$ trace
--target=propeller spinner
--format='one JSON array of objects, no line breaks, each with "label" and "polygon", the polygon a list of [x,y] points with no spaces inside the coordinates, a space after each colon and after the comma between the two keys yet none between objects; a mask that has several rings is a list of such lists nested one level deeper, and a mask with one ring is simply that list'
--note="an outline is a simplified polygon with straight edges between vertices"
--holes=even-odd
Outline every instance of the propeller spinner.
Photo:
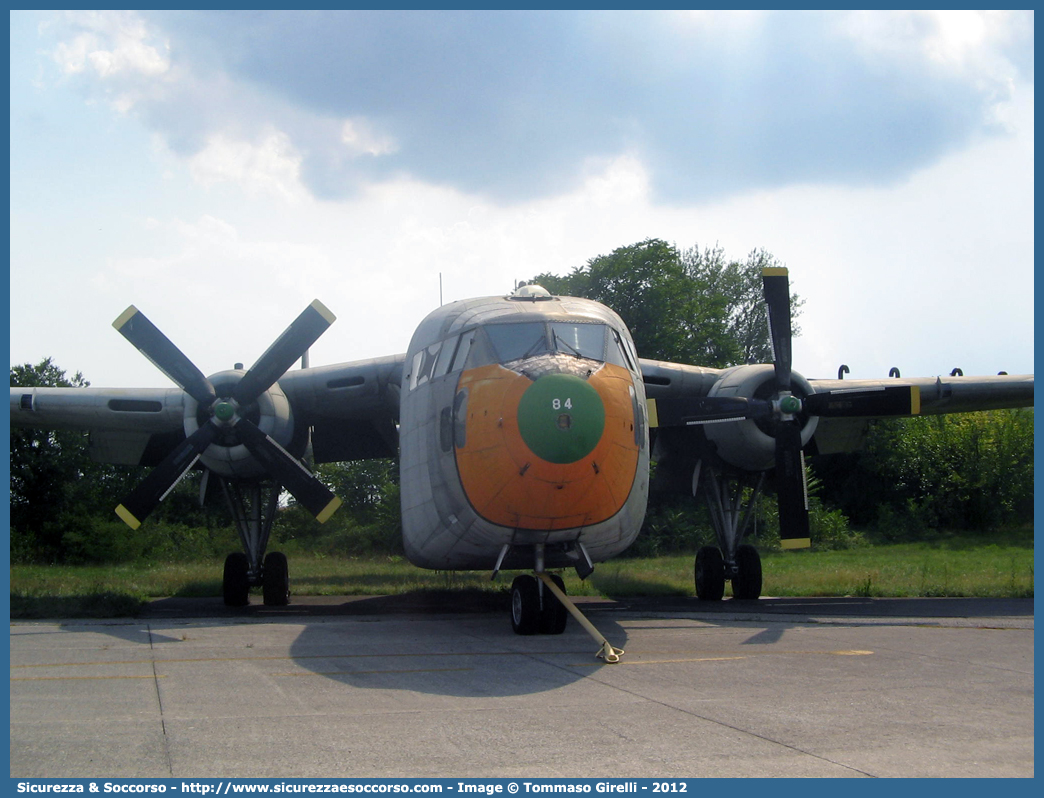
[{"label": "propeller spinner", "polygon": [[263,467],[268,475],[277,481],[322,523],[326,521],[341,504],[341,500],[332,493],[297,459],[247,417],[244,410],[257,401],[319,337],[336,317],[316,299],[306,308],[233,387],[229,395],[219,396],[209,379],[143,314],[132,305],[112,325],[166,375],[196,401],[206,416],[206,421],[173,450],[132,492],[116,509],[117,515],[135,530],[189,471],[207,448],[226,432],[238,440]]}]

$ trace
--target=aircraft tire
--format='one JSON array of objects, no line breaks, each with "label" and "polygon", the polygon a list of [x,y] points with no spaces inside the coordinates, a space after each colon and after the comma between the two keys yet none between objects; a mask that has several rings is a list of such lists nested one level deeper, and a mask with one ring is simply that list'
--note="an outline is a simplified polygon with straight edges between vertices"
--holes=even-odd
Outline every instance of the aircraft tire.
[{"label": "aircraft tire", "polygon": [[720,601],[724,595],[725,581],[723,557],[719,549],[713,546],[704,546],[699,549],[696,556],[694,571],[696,595],[700,600],[713,601]]},{"label": "aircraft tire", "polygon": [[289,604],[289,584],[288,565],[286,556],[280,552],[270,552],[265,557],[263,566],[262,581],[263,602],[267,606],[284,606]]},{"label": "aircraft tire", "polygon": [[541,617],[539,595],[536,578],[529,575],[519,575],[513,582],[511,592],[511,616],[513,632],[520,635],[533,635],[539,631]]},{"label": "aircraft tire", "polygon": [[738,567],[738,573],[732,580],[732,591],[734,599],[747,600],[757,600],[760,596],[762,585],[762,570],[759,552],[750,544],[743,544],[738,547],[736,554],[736,563]]},{"label": "aircraft tire", "polygon": [[[550,590],[544,590],[543,600],[544,604],[540,614],[539,630],[541,634],[548,634],[555,635],[564,633],[568,617],[568,610]],[[558,588],[565,594],[564,581],[557,575],[551,573],[550,577]]]},{"label": "aircraft tire", "polygon": [[226,557],[223,573],[223,595],[225,606],[246,606],[249,602],[249,565],[246,555],[241,552],[233,552]]}]

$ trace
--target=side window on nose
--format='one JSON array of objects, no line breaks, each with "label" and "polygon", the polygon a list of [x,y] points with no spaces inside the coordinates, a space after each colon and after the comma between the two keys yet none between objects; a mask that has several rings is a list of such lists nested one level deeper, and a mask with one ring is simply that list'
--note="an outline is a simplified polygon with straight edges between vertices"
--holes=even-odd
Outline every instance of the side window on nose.
[{"label": "side window on nose", "polygon": [[412,390],[429,381],[432,376],[441,347],[441,343],[436,343],[419,351],[414,355],[411,366],[410,383],[410,389]]},{"label": "side window on nose", "polygon": [[633,373],[638,373],[636,355],[617,330],[611,328],[611,339],[608,346],[608,352],[606,358],[607,362],[626,367]]},{"label": "side window on nose", "polygon": [[448,373],[453,362],[456,349],[459,340],[459,336],[454,336],[446,341],[443,345],[434,368],[433,378],[438,378]]}]

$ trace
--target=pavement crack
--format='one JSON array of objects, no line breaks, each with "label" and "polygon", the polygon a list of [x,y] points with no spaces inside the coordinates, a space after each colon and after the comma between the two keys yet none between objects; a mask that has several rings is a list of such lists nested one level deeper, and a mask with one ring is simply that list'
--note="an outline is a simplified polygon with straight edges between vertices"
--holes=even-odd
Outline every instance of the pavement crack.
[{"label": "pavement crack", "polygon": [[145,624],[149,639],[151,665],[161,728],[162,737],[167,769],[170,777],[174,778],[170,741],[166,727],[163,700],[159,682],[160,678],[156,665],[153,631],[150,624]]}]

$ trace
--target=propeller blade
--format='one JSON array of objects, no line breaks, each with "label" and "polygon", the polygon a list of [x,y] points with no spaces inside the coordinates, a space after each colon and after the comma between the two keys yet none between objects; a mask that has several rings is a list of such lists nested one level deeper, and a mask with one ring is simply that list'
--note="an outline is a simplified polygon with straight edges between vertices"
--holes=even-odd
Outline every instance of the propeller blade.
[{"label": "propeller blade", "polygon": [[234,427],[244,445],[272,476],[280,482],[320,523],[325,523],[343,502],[335,495],[303,465],[274,440],[247,419],[240,419]]},{"label": "propeller blade", "polygon": [[334,321],[336,317],[317,298],[307,307],[257,361],[233,390],[233,398],[241,405],[249,404],[270,387],[291,367]]},{"label": "propeller blade", "polygon": [[207,406],[213,402],[216,397],[213,387],[209,381],[189,359],[140,311],[132,304],[113,323],[114,327],[169,378],[202,405]]},{"label": "propeller blade", "polygon": [[792,330],[790,308],[790,300],[788,270],[784,267],[768,267],[763,270],[763,288],[767,309],[776,380],[778,391],[791,391],[792,352],[791,345]]},{"label": "propeller blade", "polygon": [[783,549],[810,547],[810,533],[807,489],[804,462],[801,446],[801,427],[797,421],[786,421],[779,424],[776,439],[776,484],[781,542]]},{"label": "propeller blade", "polygon": [[830,417],[907,416],[920,414],[920,389],[916,386],[881,386],[870,388],[838,389],[810,395],[803,399],[803,406],[806,413],[817,416]]},{"label": "propeller blade", "polygon": [[115,510],[116,514],[133,529],[137,529],[141,523],[169,493],[194,465],[199,456],[214,440],[221,430],[215,423],[206,423],[176,447],[160,464],[156,466]]},{"label": "propeller blade", "polygon": [[743,397],[706,397],[694,398],[666,397],[656,400],[657,416],[657,426],[662,427],[690,426],[704,424],[737,421],[771,414],[772,409],[771,403],[760,400]]}]

